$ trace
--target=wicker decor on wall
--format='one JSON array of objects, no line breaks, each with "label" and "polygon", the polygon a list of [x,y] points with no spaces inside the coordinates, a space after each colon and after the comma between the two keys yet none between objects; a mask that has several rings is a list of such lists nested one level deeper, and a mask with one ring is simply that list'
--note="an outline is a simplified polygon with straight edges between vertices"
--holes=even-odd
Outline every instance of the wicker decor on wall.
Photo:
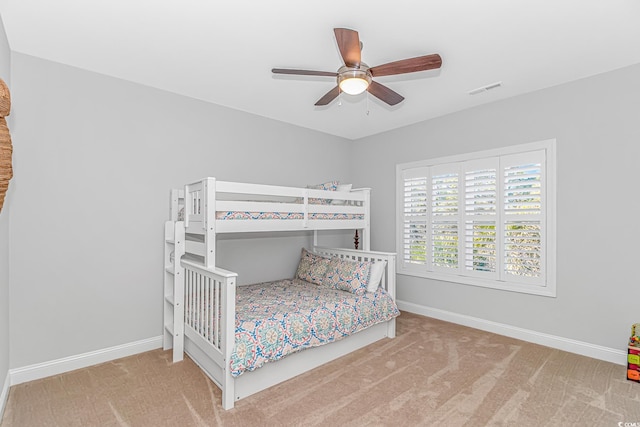
[{"label": "wicker decor on wall", "polygon": [[9,89],[4,81],[0,78],[0,210],[2,209],[9,182],[13,175],[12,164],[12,145],[9,130],[6,123],[5,117],[9,115],[11,106]]}]

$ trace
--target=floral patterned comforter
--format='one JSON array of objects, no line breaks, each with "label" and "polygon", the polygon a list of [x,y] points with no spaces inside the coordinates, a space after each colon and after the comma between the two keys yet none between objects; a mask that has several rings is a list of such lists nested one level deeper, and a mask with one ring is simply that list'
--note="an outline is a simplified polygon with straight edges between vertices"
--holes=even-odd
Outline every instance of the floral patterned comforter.
[{"label": "floral patterned comforter", "polygon": [[395,303],[388,293],[380,288],[376,293],[369,293],[359,296],[352,293],[314,284],[297,279],[288,279],[277,281],[237,287],[236,324],[236,342],[231,361],[231,374],[236,377],[248,370],[253,370],[267,363],[303,349],[317,346],[338,340],[372,325],[389,320],[399,315],[399,311]]}]

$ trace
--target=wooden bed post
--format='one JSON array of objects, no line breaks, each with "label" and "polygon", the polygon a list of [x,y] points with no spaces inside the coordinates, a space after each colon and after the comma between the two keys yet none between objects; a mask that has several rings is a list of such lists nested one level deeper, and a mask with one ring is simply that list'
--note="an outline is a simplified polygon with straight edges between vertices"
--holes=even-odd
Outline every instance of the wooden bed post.
[{"label": "wooden bed post", "polygon": [[[388,259],[386,271],[387,277],[387,290],[394,300],[396,300],[396,260],[397,256],[394,252],[393,254],[388,254],[389,259]],[[391,338],[395,338],[396,334],[396,320],[395,318],[388,322],[387,329],[387,337]]]},{"label": "wooden bed post", "polygon": [[365,227],[362,231],[362,246],[364,251],[370,251],[370,189],[365,189]]},{"label": "wooden bed post", "polygon": [[179,201],[180,191],[176,189],[172,189],[170,193],[170,217],[171,221],[178,221],[179,207]]},{"label": "wooden bed post", "polygon": [[203,217],[205,230],[204,229],[206,246],[205,249],[205,265],[210,268],[214,268],[216,265],[216,188],[216,179],[210,177],[203,180],[204,196],[205,197],[204,204],[205,219]]},{"label": "wooden bed post", "polygon": [[221,320],[222,342],[221,348],[223,352],[224,362],[222,383],[222,407],[226,410],[234,407],[236,393],[235,388],[235,380],[231,373],[231,358],[235,343],[235,320],[236,312],[235,308],[236,292],[236,281],[235,277],[230,277],[221,289],[221,298],[225,308]]}]

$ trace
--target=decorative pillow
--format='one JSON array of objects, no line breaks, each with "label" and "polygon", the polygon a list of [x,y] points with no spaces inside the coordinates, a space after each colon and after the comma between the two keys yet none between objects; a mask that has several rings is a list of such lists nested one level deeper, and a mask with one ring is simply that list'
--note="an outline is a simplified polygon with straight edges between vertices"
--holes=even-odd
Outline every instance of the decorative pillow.
[{"label": "decorative pillow", "polygon": [[296,278],[319,285],[322,285],[330,260],[327,258],[320,256],[308,251],[304,248],[302,248],[301,256],[296,273]]},{"label": "decorative pillow", "polygon": [[351,292],[358,295],[364,294],[367,290],[370,274],[371,262],[366,261],[362,262],[345,259],[341,259],[337,257],[332,257],[329,264],[323,283],[323,284],[332,288]]},{"label": "decorative pillow", "polygon": [[[320,184],[314,185],[308,185],[307,188],[310,189],[315,189],[329,191],[336,191],[338,187],[338,181],[331,181]],[[314,204],[331,204],[332,199],[318,198],[309,198],[309,203]]]},{"label": "decorative pillow", "polygon": [[315,189],[331,191],[336,191],[338,187],[339,182],[337,181],[330,181],[320,184],[312,185],[308,185],[307,188],[311,189]]},{"label": "decorative pillow", "polygon": [[372,262],[369,281],[367,288],[367,292],[375,293],[382,279],[382,278],[387,261],[378,261],[373,263]]}]

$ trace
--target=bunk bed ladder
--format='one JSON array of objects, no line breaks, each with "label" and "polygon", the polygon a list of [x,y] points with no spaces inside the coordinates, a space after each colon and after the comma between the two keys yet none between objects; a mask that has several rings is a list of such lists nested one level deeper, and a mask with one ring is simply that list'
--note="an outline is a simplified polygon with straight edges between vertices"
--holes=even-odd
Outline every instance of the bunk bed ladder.
[{"label": "bunk bed ladder", "polygon": [[183,361],[184,348],[184,269],[181,265],[180,261],[185,252],[185,234],[184,221],[167,221],[165,225],[164,274],[164,323],[163,350],[173,349],[173,362]]}]

